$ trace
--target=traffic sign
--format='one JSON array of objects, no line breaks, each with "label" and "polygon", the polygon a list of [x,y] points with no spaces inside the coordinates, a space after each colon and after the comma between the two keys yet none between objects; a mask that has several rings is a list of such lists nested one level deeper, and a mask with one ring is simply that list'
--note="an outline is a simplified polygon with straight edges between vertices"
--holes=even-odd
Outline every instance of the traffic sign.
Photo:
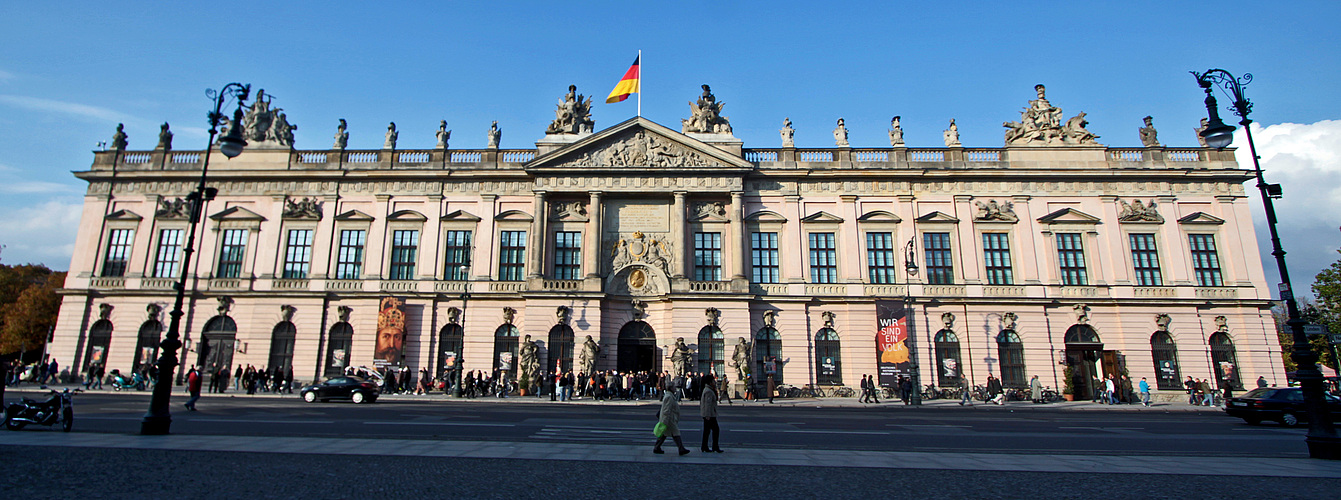
[{"label": "traffic sign", "polygon": [[1326,333],[1325,329],[1322,325],[1312,324],[1308,324],[1303,327],[1305,335],[1322,335]]},{"label": "traffic sign", "polygon": [[1335,344],[1341,344],[1341,334],[1337,333],[1333,333],[1329,335],[1330,343]]}]

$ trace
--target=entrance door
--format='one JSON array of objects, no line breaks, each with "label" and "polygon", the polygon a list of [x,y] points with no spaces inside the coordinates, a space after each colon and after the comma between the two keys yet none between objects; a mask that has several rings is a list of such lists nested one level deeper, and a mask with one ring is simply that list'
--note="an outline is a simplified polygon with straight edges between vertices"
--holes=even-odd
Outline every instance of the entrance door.
[{"label": "entrance door", "polygon": [[1096,385],[1096,379],[1100,374],[1097,364],[1102,346],[1067,344],[1067,364],[1072,370],[1072,384],[1075,400],[1093,399],[1095,391],[1099,389]]},{"label": "entrance door", "polygon": [[619,333],[617,349],[617,370],[621,372],[656,371],[656,355],[655,334],[652,328],[647,323],[640,321],[634,321],[626,324]]},{"label": "entrance door", "polygon": [[206,377],[205,383],[212,379],[216,373],[231,365],[233,357],[237,327],[235,322],[227,316],[216,316],[207,322],[202,334],[198,364]]}]

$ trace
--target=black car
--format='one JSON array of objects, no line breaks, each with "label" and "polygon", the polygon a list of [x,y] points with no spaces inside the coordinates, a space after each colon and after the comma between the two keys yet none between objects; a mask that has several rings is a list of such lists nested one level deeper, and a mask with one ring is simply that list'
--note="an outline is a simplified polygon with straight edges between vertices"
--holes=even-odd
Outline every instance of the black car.
[{"label": "black car", "polygon": [[337,376],[320,383],[307,386],[301,390],[301,395],[306,402],[327,401],[333,399],[348,399],[355,403],[374,402],[380,394],[380,389],[377,384],[357,376]]},{"label": "black car", "polygon": [[[1293,387],[1279,388],[1270,387],[1254,389],[1238,397],[1229,398],[1224,411],[1231,417],[1241,418],[1249,424],[1255,425],[1266,420],[1276,421],[1283,425],[1290,426],[1298,424],[1301,419],[1307,420],[1307,411],[1301,387]],[[1341,399],[1325,393],[1326,404],[1333,421],[1341,421]]]}]

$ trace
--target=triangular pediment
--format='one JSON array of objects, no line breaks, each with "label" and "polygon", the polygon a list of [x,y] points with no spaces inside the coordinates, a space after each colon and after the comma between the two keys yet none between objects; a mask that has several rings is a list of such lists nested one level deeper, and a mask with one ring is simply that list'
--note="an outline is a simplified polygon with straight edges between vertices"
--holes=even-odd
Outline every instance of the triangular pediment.
[{"label": "triangular pediment", "polygon": [[1066,223],[1079,223],[1094,224],[1100,222],[1099,218],[1071,208],[1063,208],[1048,214],[1038,219],[1039,222],[1047,224]]},{"label": "triangular pediment", "polygon": [[741,158],[697,139],[665,127],[642,117],[635,117],[536,158],[525,165],[525,169],[566,168],[595,168],[610,167],[660,169],[673,168],[753,168],[752,164]]},{"label": "triangular pediment", "polygon": [[953,216],[940,211],[934,211],[914,219],[919,223],[958,223],[959,219]]},{"label": "triangular pediment", "polygon": [[1202,224],[1217,225],[1225,223],[1224,219],[1219,218],[1203,212],[1195,212],[1179,219],[1178,222],[1182,224]]},{"label": "triangular pediment", "polygon": [[417,211],[409,210],[401,210],[388,215],[387,220],[392,221],[421,222],[426,221],[427,217]]},{"label": "triangular pediment", "polygon": [[481,220],[481,218],[462,210],[456,210],[441,217],[441,221],[454,221],[473,222],[477,222]]},{"label": "triangular pediment", "polygon": [[881,210],[876,210],[867,213],[858,218],[858,222],[865,222],[872,223],[877,222],[898,223],[902,221],[897,215],[887,211]]},{"label": "triangular pediment", "polygon": [[787,219],[774,211],[763,210],[763,211],[754,212],[745,218],[745,222],[777,222],[779,223],[788,221]]},{"label": "triangular pediment", "polygon": [[350,210],[340,214],[335,217],[335,220],[342,221],[371,221],[375,219],[371,216],[358,210]]},{"label": "triangular pediment", "polygon": [[217,221],[265,221],[266,218],[248,209],[238,206],[230,207],[211,216],[211,219]]},{"label": "triangular pediment", "polygon": [[845,221],[842,218],[824,211],[820,211],[800,219],[802,222],[813,223],[840,223]]},{"label": "triangular pediment", "polygon": [[121,209],[110,213],[105,216],[105,220],[114,221],[139,221],[143,219],[140,215],[128,210]]}]

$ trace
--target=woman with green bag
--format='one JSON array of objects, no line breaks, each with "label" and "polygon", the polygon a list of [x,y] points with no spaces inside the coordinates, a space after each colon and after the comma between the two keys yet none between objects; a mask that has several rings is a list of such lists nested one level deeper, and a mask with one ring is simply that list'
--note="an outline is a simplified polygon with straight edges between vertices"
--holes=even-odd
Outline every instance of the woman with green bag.
[{"label": "woman with green bag", "polygon": [[661,454],[665,453],[660,447],[665,441],[667,436],[671,437],[679,449],[679,455],[685,455],[691,451],[683,446],[678,425],[680,400],[676,391],[668,389],[663,394],[662,406],[659,412],[659,419],[654,431],[657,436],[657,440],[652,453]]}]

